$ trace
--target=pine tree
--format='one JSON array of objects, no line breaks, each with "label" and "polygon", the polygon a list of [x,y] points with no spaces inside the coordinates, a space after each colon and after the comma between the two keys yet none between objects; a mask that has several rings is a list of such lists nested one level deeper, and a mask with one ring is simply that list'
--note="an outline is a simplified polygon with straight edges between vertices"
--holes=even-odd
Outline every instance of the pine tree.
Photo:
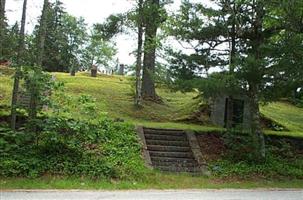
[{"label": "pine tree", "polygon": [[[274,100],[280,97],[277,92],[274,97],[269,91],[276,91],[276,88],[281,88],[281,83],[288,86],[292,84],[293,80],[291,76],[287,77],[289,66],[285,65],[280,58],[284,54],[288,55],[296,53],[281,43],[281,38],[287,34],[298,35],[299,30],[290,29],[290,24],[296,24],[296,27],[302,27],[302,3],[297,0],[288,1],[278,4],[274,1],[257,0],[249,1],[229,1],[217,0],[218,9],[207,8],[198,3],[196,4],[184,2],[180,13],[175,17],[172,28],[172,35],[183,42],[189,43],[193,41],[198,42],[194,47],[195,53],[189,55],[175,54],[174,73],[178,75],[175,83],[183,83],[183,87],[187,87],[184,81],[182,82],[182,75],[191,74],[186,80],[191,86],[190,87],[200,88],[205,96],[208,92],[227,91],[231,94],[239,92],[245,95],[249,98],[249,102],[251,117],[251,128],[250,132],[254,142],[256,159],[263,160],[265,156],[265,144],[263,132],[260,123],[260,115],[259,104],[261,100]],[[217,67],[221,66],[223,72],[209,76],[209,78],[202,78],[195,74],[202,69],[206,71],[211,67]],[[298,67],[300,66],[300,59],[295,59]],[[296,17],[290,17],[291,13],[297,13]],[[279,46],[280,54],[277,54],[277,46]],[[190,63],[186,65],[180,65],[180,63]],[[285,12],[285,8],[291,9]],[[294,47],[298,45],[291,44]],[[297,6],[290,6],[293,4]]]},{"label": "pine tree", "polygon": [[3,47],[4,49],[5,32],[6,28],[5,19],[5,8],[6,0],[0,0],[0,60],[3,59],[4,55],[3,57],[4,52]]},{"label": "pine tree", "polygon": [[24,48],[25,42],[25,32],[26,18],[27,4],[27,0],[24,0],[23,3],[23,7],[21,23],[21,27],[19,37],[19,43],[18,47],[17,60],[16,65],[17,63],[16,72],[14,78],[14,82],[12,95],[11,114],[11,126],[12,130],[15,130],[16,128],[16,118],[17,112],[16,114],[17,101],[17,97],[19,89],[20,68],[22,64],[23,60],[24,51],[25,47]]},{"label": "pine tree", "polygon": [[37,64],[38,66],[42,66],[43,59],[44,55],[45,43],[47,31],[47,19],[49,15],[48,13],[49,7],[49,2],[48,0],[44,0],[44,2],[41,16],[40,20],[39,33],[39,42],[38,49]]}]

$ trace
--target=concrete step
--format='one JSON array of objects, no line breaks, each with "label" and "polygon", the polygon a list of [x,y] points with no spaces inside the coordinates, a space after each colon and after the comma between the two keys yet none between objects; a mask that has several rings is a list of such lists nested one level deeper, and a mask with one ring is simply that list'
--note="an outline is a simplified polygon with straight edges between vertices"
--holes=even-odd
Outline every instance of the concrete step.
[{"label": "concrete step", "polygon": [[166,162],[174,164],[175,163],[197,163],[195,159],[191,158],[181,158],[165,157],[151,157],[151,161],[154,163],[162,162]]},{"label": "concrete step", "polygon": [[200,172],[199,164],[195,159],[190,146],[187,136],[186,132],[182,130],[172,130],[162,129],[144,128],[144,134],[147,147],[152,164],[154,168],[162,171],[171,172],[184,172],[193,173]]},{"label": "concrete step", "polygon": [[197,163],[195,162],[197,161],[192,158],[182,158],[166,157],[157,157],[153,156],[155,157],[151,157],[151,161],[154,163],[159,162],[164,162],[179,163]]},{"label": "concrete step", "polygon": [[149,151],[151,157],[165,157],[180,158],[190,158],[194,159],[193,156],[192,152],[169,152],[153,151]]},{"label": "concrete step", "polygon": [[198,167],[198,163],[194,161],[188,162],[181,162],[173,161],[169,162],[157,161],[152,161],[153,166],[165,166],[180,167]]},{"label": "concrete step", "polygon": [[158,166],[160,167],[155,167],[155,169],[157,169],[161,171],[170,172],[188,173],[197,173],[201,172],[200,168],[198,167],[180,167],[182,168],[178,167],[164,166]]},{"label": "concrete step", "polygon": [[169,135],[153,134],[145,133],[145,136],[146,140],[160,140],[164,141],[162,140],[175,141],[187,141],[187,137],[184,136],[186,135],[179,136]]},{"label": "concrete step", "polygon": [[189,145],[188,141],[176,141],[160,140],[154,140],[148,139],[147,141],[146,139],[146,144],[149,145],[155,145],[170,146],[188,147],[189,147]]},{"label": "concrete step", "polygon": [[182,130],[174,130],[160,129],[156,129],[144,128],[144,133],[152,134],[165,135],[181,136],[185,135],[185,132]]},{"label": "concrete step", "polygon": [[147,145],[147,149],[151,151],[160,151],[175,152],[191,152],[191,151],[190,147],[186,146],[182,147],[178,146],[170,146],[154,145]]}]

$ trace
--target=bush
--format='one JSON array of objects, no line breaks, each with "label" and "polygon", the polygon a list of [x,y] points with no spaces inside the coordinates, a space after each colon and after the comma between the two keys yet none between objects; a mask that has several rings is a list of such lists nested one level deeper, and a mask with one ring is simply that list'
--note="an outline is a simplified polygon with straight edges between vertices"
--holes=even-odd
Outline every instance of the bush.
[{"label": "bush", "polygon": [[231,177],[252,178],[261,177],[266,178],[270,178],[285,177],[292,178],[303,179],[303,158],[296,159],[292,160],[283,159],[273,155],[268,154],[264,163],[257,163],[255,164],[250,162],[244,161],[236,162],[229,160],[220,160],[213,164],[211,167],[213,174],[219,177]]},{"label": "bush", "polygon": [[230,131],[225,133],[223,138],[227,149],[225,156],[211,164],[210,168],[215,176],[221,177],[237,177],[244,178],[263,177],[267,178],[286,177],[294,178],[303,179],[303,156],[299,154],[294,154],[294,151],[290,145],[290,144],[282,140],[271,145],[267,143],[266,150],[266,158],[261,162],[257,160],[254,154],[254,149],[253,142],[251,138],[248,134],[241,133],[236,131]]},{"label": "bush", "polygon": [[227,159],[238,162],[241,161],[255,162],[257,161],[255,153],[255,149],[253,139],[248,133],[243,133],[234,129],[236,130],[228,130],[223,136],[224,143],[227,149],[226,156]]},{"label": "bush", "polygon": [[299,99],[298,99],[296,103],[298,107],[299,107],[303,108],[303,94],[302,97]]},{"label": "bush", "polygon": [[102,119],[92,123],[60,117],[48,118],[44,120],[38,140],[35,136],[29,137],[29,135],[21,132],[11,136],[3,137],[1,143],[12,147],[10,148],[6,147],[1,152],[0,172],[2,176],[21,176],[32,177],[41,176],[45,174],[59,175],[87,176],[96,178],[100,177],[126,179],[141,178],[145,169],[144,164],[141,158],[141,148],[133,126],[125,123],[117,123],[107,119]]}]

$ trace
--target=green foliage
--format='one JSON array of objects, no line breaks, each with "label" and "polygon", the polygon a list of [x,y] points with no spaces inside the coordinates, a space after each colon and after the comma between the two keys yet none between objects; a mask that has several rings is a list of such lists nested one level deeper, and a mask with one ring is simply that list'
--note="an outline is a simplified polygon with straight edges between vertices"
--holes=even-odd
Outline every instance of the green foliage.
[{"label": "green foliage", "polygon": [[303,95],[297,102],[297,106],[301,107],[302,109],[303,107]]},{"label": "green foliage", "polygon": [[81,61],[79,58],[83,51],[83,46],[85,43],[87,39],[86,26],[84,19],[85,18],[79,17],[81,18],[77,18],[68,14],[64,14],[62,19],[63,23],[63,31],[65,39],[67,42],[65,48],[65,50],[67,54],[62,54],[62,49],[60,53],[60,54],[64,56],[64,57],[67,62],[65,65],[68,67],[70,72],[79,70],[79,65],[81,65]]},{"label": "green foliage", "polygon": [[19,42],[18,37],[19,39],[19,28],[18,23],[16,23],[10,27],[6,27],[5,33],[4,35],[4,39],[2,39],[2,50],[0,59],[6,60],[10,60],[15,61],[16,59],[16,54]]},{"label": "green foliage", "polygon": [[93,28],[99,32],[101,37],[100,39],[107,41],[111,39],[116,35],[122,32],[123,30],[123,28],[125,17],[123,14],[119,14],[115,15],[110,15],[103,24],[95,24]]},{"label": "green foliage", "polygon": [[[54,89],[55,83],[50,74],[43,72],[41,68],[39,67],[23,67],[21,73],[21,77],[24,81],[23,87],[27,93],[31,94],[31,97],[36,99],[40,105],[48,105],[50,104],[50,99],[49,97],[53,89]],[[41,106],[39,107],[42,108]]]},{"label": "green foliage", "polygon": [[[194,78],[200,78],[204,72],[208,78],[207,72],[212,68],[221,68],[223,80],[229,78],[230,73],[233,73],[236,80],[236,84],[231,86],[247,91],[251,88],[246,85],[258,85],[258,95],[261,100],[276,100],[281,97],[289,97],[293,91],[299,89],[302,85],[302,55],[302,35],[302,31],[298,29],[302,23],[301,16],[302,6],[302,2],[298,0],[292,1],[284,1],[278,6],[275,1],[256,1],[252,3],[247,1],[213,1],[217,8],[210,8],[206,7],[201,3],[194,3],[187,1],[182,2],[180,11],[173,15],[170,19],[168,26],[168,33],[173,36],[183,45],[188,47],[193,50],[188,53],[183,53],[169,52],[170,56],[170,66],[173,77],[173,86],[179,85],[181,88],[190,89],[198,84],[191,81]],[[213,88],[213,84],[209,84],[205,83],[204,86],[210,86],[202,88],[209,91],[222,88]],[[263,30],[257,34],[252,30]],[[259,18],[250,18],[258,14]],[[260,28],[256,28],[257,24]]]},{"label": "green foliage", "polygon": [[[53,116],[58,117],[64,116],[68,118],[79,119],[89,121],[99,117],[97,113],[98,113],[96,102],[96,99],[89,95],[71,96],[73,95],[67,94],[67,93],[62,82],[58,82],[56,85],[55,89],[56,89],[51,97],[51,105],[49,110],[49,114]],[[105,116],[106,114],[101,112],[101,114]]]},{"label": "green foliage", "polygon": [[[86,30],[87,26],[83,18],[77,18],[67,13],[64,8],[61,1],[57,1],[49,4],[48,10],[46,18],[46,26],[47,34],[46,32],[44,55],[42,64],[46,71],[60,71],[65,72],[74,71],[78,70],[79,64],[81,67],[81,62],[80,57],[84,48],[84,45],[87,40],[87,35]],[[27,36],[28,40],[27,42],[28,46],[27,53],[26,62],[28,65],[32,65],[36,64],[36,57],[40,51],[39,46],[39,26],[36,26],[33,34]]]},{"label": "green foliage", "polygon": [[[42,176],[46,174],[56,175],[85,176],[96,178],[100,177],[124,179],[137,179],[141,178],[145,169],[143,161],[141,157],[141,146],[134,130],[134,126],[126,123],[118,123],[103,117],[98,116],[96,109],[96,103],[95,99],[88,95],[82,95],[75,97],[65,94],[64,88],[62,83],[58,83],[53,85],[56,90],[52,96],[51,103],[49,109],[48,116],[39,119],[35,133],[19,131],[14,133],[4,128],[0,142],[1,147],[0,176],[18,176],[33,177]],[[39,91],[45,89],[47,81],[42,81],[44,83],[39,85],[43,77],[49,80],[48,77],[38,73],[34,75],[30,69],[22,73],[25,80],[24,84],[29,88],[33,87]],[[78,115],[73,114],[76,109]]]},{"label": "green foliage", "polygon": [[0,170],[2,176],[21,176],[32,177],[41,176],[45,174],[60,175],[88,176],[95,178],[100,177],[126,179],[131,178],[141,178],[142,174],[145,169],[140,153],[141,147],[132,125],[121,123],[116,123],[107,119],[101,119],[93,123],[78,121],[72,119],[55,117],[57,118],[47,118],[40,127],[41,131],[38,144],[34,144],[31,140],[27,141],[25,138],[29,137],[29,133],[18,132],[14,135],[9,132],[2,133],[6,136],[1,138],[1,155]]},{"label": "green foliage", "polygon": [[212,172],[217,176],[222,178],[225,177],[239,177],[243,179],[256,177],[265,178],[275,178],[284,177],[302,179],[303,177],[303,158],[294,159],[290,160],[280,158],[274,155],[269,154],[263,163],[256,164],[244,161],[236,162],[229,160],[221,160],[217,162],[211,166]]},{"label": "green foliage", "polygon": [[113,58],[117,52],[116,48],[108,41],[104,39],[103,32],[100,32],[100,30],[98,30],[98,25],[95,25],[89,37],[90,38],[87,45],[82,54],[82,62],[84,66],[82,67],[85,69],[90,69],[94,65],[101,65],[106,67],[110,67],[110,65],[113,65]]},{"label": "green foliage", "polygon": [[227,149],[226,156],[229,159],[233,161],[239,162],[240,161],[245,161],[253,163],[257,161],[255,153],[255,144],[251,136],[248,134],[241,133],[241,131],[233,130],[229,130],[223,135],[224,144],[225,144]]},{"label": "green foliage", "polygon": [[222,158],[213,162],[210,167],[215,176],[222,177],[239,177],[245,179],[254,177],[267,178],[287,177],[301,179],[303,178],[303,156],[288,142],[284,139],[277,140],[268,136],[266,145],[267,151],[265,159],[260,162],[255,154],[255,148],[254,142],[248,134],[244,134],[239,131],[231,130],[223,135],[223,139],[227,150]]},{"label": "green foliage", "polygon": [[199,78],[194,80],[193,83],[192,87],[198,89],[203,95],[206,98],[212,97],[219,96],[223,93],[226,94],[231,94],[235,95],[240,94],[244,91],[239,86],[239,82],[234,75],[226,73],[214,73],[205,78]]}]

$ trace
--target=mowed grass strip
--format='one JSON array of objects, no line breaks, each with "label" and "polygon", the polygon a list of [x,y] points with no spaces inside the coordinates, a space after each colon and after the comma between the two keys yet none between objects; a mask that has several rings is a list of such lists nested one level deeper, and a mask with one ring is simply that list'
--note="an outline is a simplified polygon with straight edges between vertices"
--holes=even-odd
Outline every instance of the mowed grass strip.
[{"label": "mowed grass strip", "polygon": [[303,188],[302,180],[284,179],[279,180],[253,179],[249,180],[231,179],[210,178],[201,176],[192,176],[185,174],[177,174],[175,175],[171,174],[153,173],[143,181],[129,180],[130,181],[111,180],[103,179],[95,180],[86,178],[60,177],[44,177],[32,179],[22,178],[4,178],[0,179],[0,186],[1,190],[20,189],[63,189],[104,190],[127,190],[132,189],[136,190],[141,189],[225,189],[235,189],[276,188],[288,188],[297,189]]}]

